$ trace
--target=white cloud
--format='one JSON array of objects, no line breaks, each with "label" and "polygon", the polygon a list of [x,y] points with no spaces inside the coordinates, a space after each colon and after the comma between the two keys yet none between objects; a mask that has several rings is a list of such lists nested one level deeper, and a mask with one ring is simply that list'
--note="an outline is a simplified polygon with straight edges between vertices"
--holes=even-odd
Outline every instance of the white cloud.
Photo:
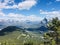
[{"label": "white cloud", "polygon": [[[27,0],[23,1],[18,4],[15,4],[14,0],[4,0],[3,4],[0,0],[0,9],[6,8],[5,9],[13,8],[11,9],[13,9],[17,8],[21,10],[25,9],[28,10],[35,5],[36,5],[37,1],[35,0]],[[12,3],[14,5],[10,6],[8,4],[8,3],[11,4]]]},{"label": "white cloud", "polygon": [[0,16],[5,16],[5,15],[0,9]]},{"label": "white cloud", "polygon": [[[4,14],[1,10],[0,13],[1,11],[0,16],[0,22],[4,23],[2,24],[4,25],[6,25],[1,28],[1,29],[6,27],[9,26],[22,26],[27,28],[32,26],[33,25],[34,25],[35,28],[35,24],[33,24],[34,22],[34,21],[38,22],[39,21],[40,22],[43,18],[36,15],[28,15],[28,16],[20,14],[12,13],[6,14],[8,15]],[[28,24],[28,22],[31,22],[31,24]],[[35,23],[37,24],[39,23]]]},{"label": "white cloud", "polygon": [[23,2],[22,2],[18,4],[18,8],[21,9],[29,9],[36,4],[36,1],[34,0],[28,0]]},{"label": "white cloud", "polygon": [[42,14],[46,16],[48,18],[58,17],[59,19],[60,15],[60,10],[58,11],[46,11],[40,10],[40,14]]},{"label": "white cloud", "polygon": [[0,9],[4,9],[3,8],[7,9],[12,7],[13,6],[9,6],[8,3],[14,3],[14,0],[4,0],[3,4],[0,0]]},{"label": "white cloud", "polygon": [[21,14],[17,14],[12,13],[8,14],[8,17],[12,18],[16,20],[19,19],[17,20],[24,21],[28,20],[31,21],[40,21],[44,18],[39,17],[35,15],[31,15],[27,16]]},{"label": "white cloud", "polygon": [[28,16],[20,14],[10,13],[6,15],[7,14],[4,14],[1,10],[0,12],[0,20],[2,18],[6,20],[11,19],[11,20],[14,19],[12,20],[24,21],[28,20],[31,21],[40,21],[44,18],[34,15],[30,15]]},{"label": "white cloud", "polygon": [[56,1],[60,1],[60,0],[56,0]]},{"label": "white cloud", "polygon": [[59,15],[60,13],[60,11],[46,11],[40,10],[40,14],[52,15]]},{"label": "white cloud", "polygon": [[31,16],[27,16],[27,20],[28,19],[32,21],[40,21],[44,18],[33,15],[29,15]]}]

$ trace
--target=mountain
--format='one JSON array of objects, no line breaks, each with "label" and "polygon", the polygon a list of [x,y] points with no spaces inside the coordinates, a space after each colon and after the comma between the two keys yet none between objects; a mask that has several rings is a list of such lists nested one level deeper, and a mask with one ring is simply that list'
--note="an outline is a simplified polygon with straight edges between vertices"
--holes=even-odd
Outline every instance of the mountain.
[{"label": "mountain", "polygon": [[46,31],[49,29],[47,27],[48,21],[45,17],[41,22],[40,25],[41,23],[41,27],[40,27],[36,30]]},{"label": "mountain", "polygon": [[[38,44],[42,42],[40,41],[44,41],[43,37],[45,37],[43,35],[46,30],[47,30],[47,26],[46,26],[48,22],[47,19],[43,19],[43,20],[38,22],[34,21],[34,22],[28,20],[21,22],[13,20],[14,21],[9,20],[8,22],[8,20],[2,21],[0,22],[0,26],[2,26],[1,30],[0,31],[0,39],[1,41],[0,42],[4,41],[2,42],[6,41],[10,44],[9,42],[13,42],[11,43],[16,42],[14,44],[18,45],[19,44],[19,45],[23,45],[23,42],[28,42],[30,40],[36,44],[37,41]],[[3,27],[4,26],[6,27]],[[30,29],[32,30],[29,30]],[[36,40],[36,41],[35,42],[35,40]],[[17,42],[18,42],[18,43],[17,43]]]},{"label": "mountain", "polygon": [[48,22],[49,21],[45,18],[40,22],[41,26],[46,26]]},{"label": "mountain", "polygon": [[[39,21],[33,21],[27,20],[23,21],[15,20],[11,19],[13,20],[7,19],[8,20],[2,19],[0,19],[1,20],[0,23],[0,28],[1,30],[9,26],[14,26],[24,29],[33,30],[31,31],[36,30],[42,30],[42,29],[46,28],[46,26],[48,22],[48,21],[45,17],[43,20]],[[42,28],[43,26],[44,28]],[[46,30],[47,29],[45,29],[45,30]]]},{"label": "mountain", "polygon": [[[41,22],[36,25],[35,24],[36,28],[27,28],[27,30],[32,31],[41,31],[45,32],[48,31],[47,25],[48,21],[45,17]],[[33,27],[32,25],[31,27]]]},{"label": "mountain", "polygon": [[5,33],[9,33],[15,31],[23,31],[23,29],[15,26],[9,26],[5,28],[4,28],[0,31],[0,35],[5,35]]}]

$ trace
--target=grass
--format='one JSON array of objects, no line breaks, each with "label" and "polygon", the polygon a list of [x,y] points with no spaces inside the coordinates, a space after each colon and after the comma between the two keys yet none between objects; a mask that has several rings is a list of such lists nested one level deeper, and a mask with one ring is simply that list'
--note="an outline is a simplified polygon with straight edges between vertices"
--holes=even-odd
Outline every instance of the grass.
[{"label": "grass", "polygon": [[[41,34],[35,32],[30,32],[30,31],[26,33],[24,33],[22,31],[13,31],[14,32],[6,33],[6,35],[3,36],[0,36],[0,42],[1,44],[5,45],[6,42],[6,45],[24,45],[24,43],[27,43],[27,42],[33,42],[33,45],[39,45],[42,44],[43,45],[43,39],[41,38]],[[19,37],[19,38],[18,37]],[[17,39],[18,38],[18,39]]]}]

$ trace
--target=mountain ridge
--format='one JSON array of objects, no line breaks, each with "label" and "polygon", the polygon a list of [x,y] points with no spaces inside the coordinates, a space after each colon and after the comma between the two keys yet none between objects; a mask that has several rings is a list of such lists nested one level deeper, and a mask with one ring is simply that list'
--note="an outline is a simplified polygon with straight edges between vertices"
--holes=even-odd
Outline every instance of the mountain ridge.
[{"label": "mountain ridge", "polygon": [[[43,26],[46,30],[47,29],[47,25],[48,21],[45,17],[42,21],[36,22],[27,21],[22,23],[23,24],[19,23],[16,23],[19,25],[14,24],[12,25],[8,24],[10,25],[6,24],[5,25],[6,22],[5,20],[5,23],[3,24],[0,23],[0,28],[4,29],[5,28],[9,26],[14,26],[18,27],[22,29],[26,29],[29,30],[29,28],[33,30],[31,31],[36,30],[40,30],[43,31],[41,30]],[[13,21],[12,23],[14,23]],[[21,25],[20,26],[20,24],[21,24]]]}]

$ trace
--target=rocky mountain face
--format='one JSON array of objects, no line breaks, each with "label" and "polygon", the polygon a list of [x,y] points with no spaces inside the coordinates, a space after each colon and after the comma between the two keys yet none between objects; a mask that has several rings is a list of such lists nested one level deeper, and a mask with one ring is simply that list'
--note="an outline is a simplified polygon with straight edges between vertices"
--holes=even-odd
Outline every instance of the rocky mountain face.
[{"label": "rocky mountain face", "polygon": [[39,24],[38,22],[36,29],[35,27],[33,28],[29,28],[26,30],[33,31],[31,30],[35,31],[33,30],[38,31],[45,31],[43,32],[48,31],[47,25],[48,21],[45,17]]}]

